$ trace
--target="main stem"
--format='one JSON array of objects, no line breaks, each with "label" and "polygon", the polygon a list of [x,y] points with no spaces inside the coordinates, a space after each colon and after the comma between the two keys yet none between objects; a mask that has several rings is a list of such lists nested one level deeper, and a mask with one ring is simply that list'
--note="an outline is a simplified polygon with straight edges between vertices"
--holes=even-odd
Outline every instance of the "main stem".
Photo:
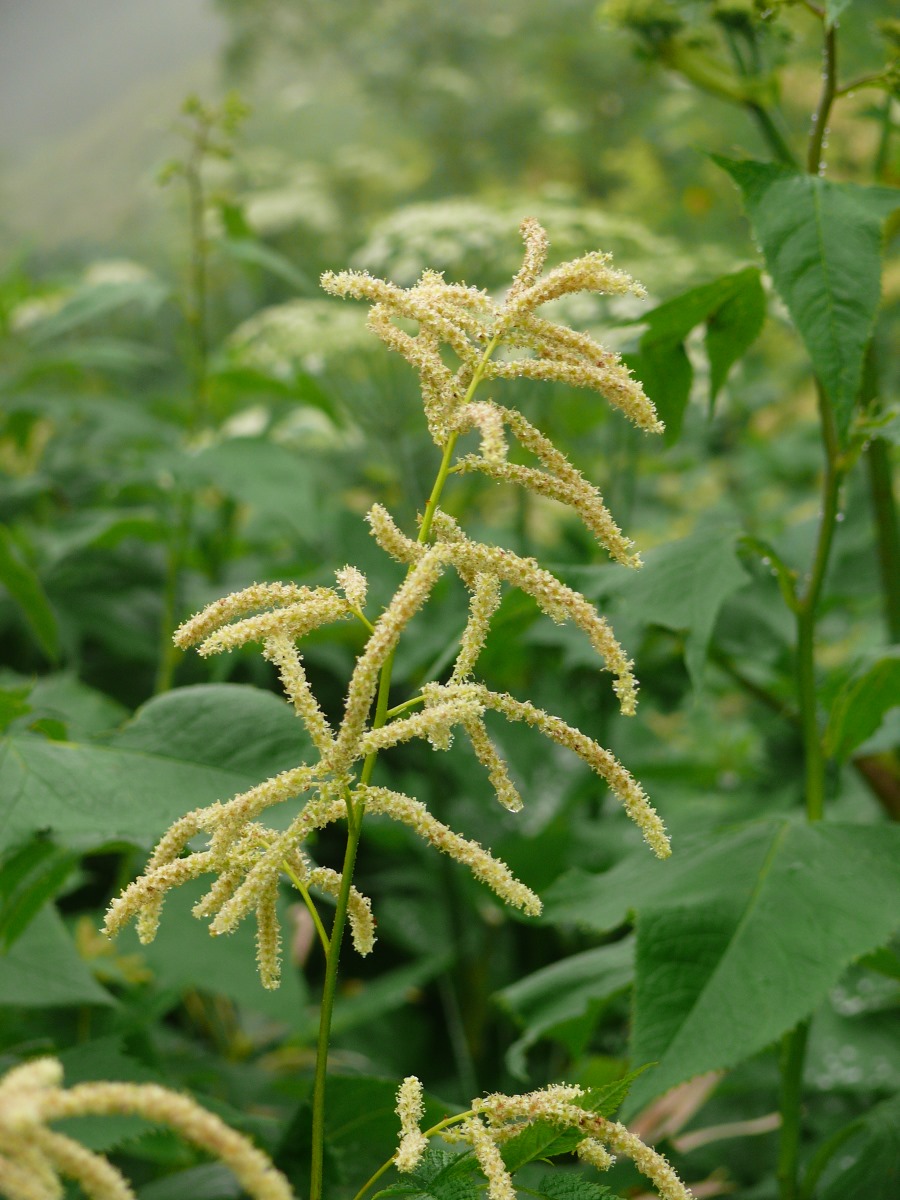
[{"label": "main stem", "polygon": [[[797,633],[797,694],[803,739],[806,811],[809,822],[821,820],[824,812],[825,784],[825,759],[818,725],[815,664],[817,610],[826,574],[837,521],[839,493],[846,466],[842,461],[833,411],[821,384],[817,379],[817,396],[825,459],[820,521],[813,563],[805,590],[798,597],[796,609]],[[808,1019],[786,1034],[782,1042],[780,1108],[782,1121],[777,1170],[780,1200],[797,1200],[804,1062],[810,1026]],[[809,174],[818,175],[823,169],[822,157],[830,114],[837,92],[837,60],[836,25],[828,25],[824,11],[808,5],[824,23],[822,89],[810,132],[806,165]]]},{"label": "main stem", "polygon": [[[348,821],[348,834],[340,885],[329,943],[320,1013],[313,1095],[310,1200],[322,1200],[323,1187],[325,1116],[325,1093],[331,1026],[337,985],[340,951],[346,924],[351,887],[364,815],[363,802],[354,807],[349,789],[346,795]],[[440,466],[421,522],[417,539],[419,545],[427,542],[444,487],[451,470],[458,434],[452,433],[445,445]],[[382,665],[372,724],[373,730],[382,727],[388,718],[388,705],[394,658],[393,651]],[[463,399],[463,405],[472,399],[501,336],[498,332],[488,343],[478,363]],[[364,786],[370,781],[377,759],[377,752],[372,752],[364,760],[359,783]]]},{"label": "main stem", "polygon": [[[815,671],[815,642],[817,611],[836,529],[840,488],[845,468],[840,458],[833,416],[827,397],[818,385],[819,410],[825,453],[821,516],[812,568],[805,590],[798,598],[796,608],[797,638],[797,695],[803,741],[806,813],[809,821],[817,821],[823,817],[825,792],[825,760],[818,723]],[[796,1200],[798,1193],[798,1173],[802,1087],[805,1053],[810,1023],[808,1019],[784,1036],[782,1045],[780,1107],[782,1122],[777,1171],[780,1200]]]}]

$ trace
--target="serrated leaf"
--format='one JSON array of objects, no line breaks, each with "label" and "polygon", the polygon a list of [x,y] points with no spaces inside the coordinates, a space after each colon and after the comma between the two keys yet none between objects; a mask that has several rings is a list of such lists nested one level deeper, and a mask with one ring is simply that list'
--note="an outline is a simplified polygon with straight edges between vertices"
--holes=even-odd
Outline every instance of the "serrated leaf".
[{"label": "serrated leaf", "polygon": [[734,1066],[771,1043],[817,1008],[850,961],[886,943],[900,918],[900,831],[894,826],[863,826],[766,821],[765,855],[748,883],[747,864],[738,861],[742,851],[758,860],[759,844],[748,843],[744,831],[717,839],[717,856],[719,889],[699,903],[672,890],[662,906],[643,897],[638,907],[635,1000],[632,1052],[635,1062],[657,1061],[659,1065],[636,1084],[628,1100],[631,1111],[669,1088],[707,1071]]},{"label": "serrated leaf", "polygon": [[17,733],[0,740],[0,793],[5,798],[0,813],[0,848],[15,844],[41,830],[51,831],[63,845],[102,845],[119,839],[142,845],[153,842],[172,821],[194,807],[228,799],[273,774],[303,760],[309,744],[289,705],[272,694],[244,685],[215,684],[179,689],[150,701],[123,730],[101,743],[49,742],[32,734]]},{"label": "serrated leaf", "polygon": [[377,1193],[377,1197],[404,1197],[408,1200],[481,1200],[484,1193],[484,1181],[476,1162],[470,1153],[453,1155],[430,1146],[415,1171],[401,1177],[398,1181]]},{"label": "serrated leaf", "polygon": [[880,658],[866,670],[852,679],[841,689],[832,706],[824,741],[826,754],[845,760],[879,728],[886,713],[900,705],[900,647]]},{"label": "serrated leaf", "polygon": [[541,969],[496,994],[495,998],[526,1030],[507,1052],[507,1063],[514,1074],[521,1079],[526,1076],[526,1057],[529,1047],[545,1036],[552,1036],[562,1025],[581,1019],[580,1047],[573,1047],[570,1039],[563,1039],[570,1050],[582,1049],[594,1026],[596,1010],[606,999],[630,985],[633,978],[634,943],[631,938],[583,952]]},{"label": "serrated leaf", "polygon": [[51,661],[55,662],[59,656],[59,637],[56,617],[42,585],[34,571],[24,560],[15,541],[7,528],[0,524],[0,583],[20,609],[43,651]]},{"label": "serrated leaf", "polygon": [[582,1175],[559,1171],[542,1177],[534,1189],[529,1189],[530,1193],[539,1197],[543,1200],[619,1200],[608,1187],[598,1183]]},{"label": "serrated leaf", "polygon": [[900,205],[900,191],[883,187],[864,187],[850,183],[837,183],[788,168],[751,160],[742,161],[713,156],[739,187],[771,277],[805,343],[816,372],[833,405],[840,433],[846,435],[861,385],[863,362],[880,298],[881,245],[883,220]]},{"label": "serrated leaf", "polygon": [[13,1005],[23,1007],[52,1007],[84,1004],[109,1006],[116,1003],[108,992],[96,982],[76,948],[55,908],[51,906],[44,908],[30,924],[24,933],[5,955],[0,956],[0,1005]]}]

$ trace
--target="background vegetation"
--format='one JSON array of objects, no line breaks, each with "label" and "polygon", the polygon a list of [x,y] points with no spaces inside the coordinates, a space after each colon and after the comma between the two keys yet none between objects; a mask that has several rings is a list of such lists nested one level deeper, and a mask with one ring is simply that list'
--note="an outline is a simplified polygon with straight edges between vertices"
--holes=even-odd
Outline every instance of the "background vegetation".
[{"label": "background vegetation", "polygon": [[[108,237],[65,241],[53,229],[3,260],[0,449],[0,846],[0,1043],[5,1064],[40,1051],[59,1052],[68,1077],[173,1080],[270,1147],[302,1192],[321,962],[301,913],[294,910],[293,964],[277,994],[260,989],[244,932],[218,945],[175,896],[153,946],[98,936],[101,911],[178,813],[233,793],[298,760],[298,728],[255,652],[204,662],[172,652],[171,628],[210,600],[259,579],[324,583],[346,561],[366,569],[380,604],[399,580],[359,518],[378,499],[411,523],[436,469],[411,372],[364,332],[364,314],[318,292],[319,271],[353,264],[408,285],[426,264],[487,288],[503,287],[519,261],[518,220],[532,213],[549,229],[555,262],[601,246],[650,290],[646,304],[586,302],[567,315],[628,355],[670,425],[664,447],[643,438],[600,402],[561,387],[518,385],[522,409],[577,461],[645,554],[645,570],[626,580],[556,506],[467,478],[453,483],[486,538],[541,557],[608,611],[643,683],[638,719],[622,722],[578,637],[543,620],[529,601],[507,598],[499,620],[514,655],[495,637],[486,667],[496,687],[532,697],[612,747],[644,783],[673,833],[673,861],[648,863],[633,831],[582,767],[515,727],[496,730],[528,803],[517,819],[488,806],[475,761],[414,748],[387,760],[386,776],[499,853],[548,903],[541,923],[514,920],[452,864],[435,864],[403,830],[372,820],[364,832],[358,884],[374,898],[380,939],[372,963],[347,956],[336,1015],[328,1165],[333,1196],[351,1195],[393,1146],[395,1080],[417,1072],[439,1104],[561,1078],[599,1086],[647,1063],[624,1110],[646,1139],[661,1143],[698,1194],[778,1195],[781,1052],[798,1022],[810,1022],[797,1136],[808,1196],[891,1198],[898,1178],[897,954],[890,944],[898,903],[898,614],[890,487],[900,274],[889,260],[863,391],[870,404],[837,500],[837,530],[819,611],[816,692],[827,757],[824,826],[804,823],[804,732],[795,695],[795,620],[783,597],[813,562],[823,461],[814,382],[803,343],[766,275],[733,183],[711,155],[800,162],[821,88],[821,24],[797,4],[761,33],[749,3],[597,5],[589,0],[423,1],[219,0],[228,31],[215,102],[187,101],[154,168],[161,178]],[[147,1200],[234,1195],[225,1177],[137,1118],[85,1121],[84,1140],[117,1155]],[[897,100],[863,86],[834,108],[826,147],[830,180],[888,188],[900,183]],[[880,71],[899,35],[883,3],[855,0],[842,8],[840,80]],[[397,657],[397,695],[440,673],[462,596],[448,586]],[[313,636],[304,653],[316,690],[337,714],[361,634],[341,626]],[[324,834],[319,861],[337,866],[342,847]],[[607,1182],[624,1196],[637,1182],[623,1166]],[[661,303],[704,287],[672,310]]]}]

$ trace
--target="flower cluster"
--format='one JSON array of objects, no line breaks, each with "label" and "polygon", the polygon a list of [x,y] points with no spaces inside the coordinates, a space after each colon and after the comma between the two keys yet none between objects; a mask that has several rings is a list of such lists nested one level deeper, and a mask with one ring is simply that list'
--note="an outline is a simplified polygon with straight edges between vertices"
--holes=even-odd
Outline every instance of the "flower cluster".
[{"label": "flower cluster", "polygon": [[[443,1140],[469,1145],[488,1183],[488,1200],[516,1200],[516,1190],[499,1148],[537,1121],[581,1135],[574,1152],[581,1161],[604,1171],[614,1164],[616,1153],[630,1158],[641,1172],[653,1183],[663,1200],[691,1200],[692,1194],[681,1181],[667,1160],[619,1123],[608,1119],[578,1104],[586,1095],[578,1085],[556,1084],[527,1094],[510,1096],[497,1093],[473,1101],[469,1112],[461,1115],[459,1122],[442,1122],[439,1133]],[[397,1111],[402,1120],[400,1145],[394,1159],[397,1171],[414,1172],[426,1149],[428,1138],[417,1128],[422,1112],[422,1086],[416,1077],[407,1077],[399,1087]]]},{"label": "flower cluster", "polygon": [[[352,565],[338,570],[334,588],[258,583],[212,604],[177,630],[174,641],[208,656],[256,642],[277,670],[286,694],[309,734],[319,760],[292,768],[231,799],[186,814],[162,837],[142,875],[111,904],[105,925],[110,934],[134,918],[142,941],[153,939],[167,890],[204,873],[217,877],[193,910],[217,935],[231,932],[246,916],[256,916],[259,972],[265,987],[278,986],[280,942],[276,903],[283,873],[300,886],[337,894],[342,876],[311,861],[303,845],[317,829],[367,812],[387,816],[409,827],[428,844],[460,862],[506,903],[534,916],[541,910],[540,899],[488,850],[441,824],[416,798],[369,783],[373,757],[386,748],[423,738],[437,750],[448,750],[458,729],[468,740],[502,806],[515,813],[523,801],[484,719],[489,712],[532,726],[553,742],[572,751],[607,783],[659,858],[670,853],[664,826],[638,783],[612,755],[586,734],[529,702],[493,691],[474,676],[505,586],[521,589],[555,622],[570,621],[583,632],[611,675],[623,714],[635,712],[637,687],[630,662],[605,620],[587,599],[530,558],[470,539],[434,497],[421,522],[417,540],[403,534],[385,508],[376,503],[367,517],[377,545],[408,569],[405,578],[373,625],[365,615],[367,579]],[[636,567],[640,562],[593,486],[540,431],[515,410],[473,399],[481,379],[514,376],[556,379],[600,390],[645,430],[661,429],[650,401],[620,361],[586,336],[537,317],[535,310],[549,300],[584,289],[617,292],[640,290],[601,253],[589,254],[543,274],[547,237],[536,221],[524,221],[525,259],[503,303],[428,271],[408,290],[354,271],[322,278],[326,290],[372,301],[370,325],[388,345],[402,353],[419,371],[429,428],[450,462],[457,437],[476,430],[482,452],[462,458],[457,468],[517,484],[570,505],[616,561]],[[398,712],[372,711],[378,690],[404,629],[426,603],[442,574],[453,569],[470,594],[468,618],[448,681],[428,684]],[[371,631],[350,678],[341,725],[333,728],[312,692],[296,642],[327,623],[356,617]],[[368,899],[352,887],[348,910],[355,949],[366,955],[374,944],[374,924]],[[304,802],[286,829],[274,830],[260,820],[267,808],[299,798]],[[536,468],[508,462],[507,433],[539,462]],[[495,362],[491,356],[500,345],[525,355]],[[443,361],[442,346],[449,346],[460,362],[455,372]],[[399,319],[419,324],[415,337],[395,323]],[[356,773],[362,761],[370,763],[362,777]]]},{"label": "flower cluster", "polygon": [[[586,291],[618,296],[630,292],[642,295],[644,290],[625,273],[611,268],[609,255],[597,251],[560,265],[542,276],[548,248],[547,235],[535,219],[526,219],[521,226],[526,248],[523,263],[502,303],[495,302],[484,290],[445,282],[441,274],[426,269],[414,286],[406,289],[359,271],[323,274],[322,285],[331,294],[371,301],[370,327],[387,345],[407,359],[420,375],[429,429],[435,442],[443,447],[469,414],[463,414],[472,382],[477,378],[553,380],[598,391],[639,427],[656,433],[663,428],[650,401],[618,356],[602,348],[592,338],[539,317],[535,310],[556,298]],[[503,343],[515,356],[492,362],[486,351]],[[461,364],[455,372],[445,363],[439,348],[449,345]],[[415,322],[420,329],[412,336],[396,324],[398,319]]]},{"label": "flower cluster", "polygon": [[269,1159],[248,1140],[188,1097],[157,1085],[107,1082],[79,1084],[67,1090],[62,1087],[63,1070],[58,1060],[43,1057],[10,1070],[0,1081],[0,1194],[11,1200],[61,1200],[66,1193],[62,1179],[73,1179],[90,1200],[135,1200],[135,1194],[124,1175],[104,1157],[89,1150],[73,1139],[48,1127],[58,1119],[82,1115],[137,1114],[156,1124],[167,1124],[187,1140],[222,1161],[233,1172],[245,1193],[257,1200],[295,1200],[290,1185]]}]

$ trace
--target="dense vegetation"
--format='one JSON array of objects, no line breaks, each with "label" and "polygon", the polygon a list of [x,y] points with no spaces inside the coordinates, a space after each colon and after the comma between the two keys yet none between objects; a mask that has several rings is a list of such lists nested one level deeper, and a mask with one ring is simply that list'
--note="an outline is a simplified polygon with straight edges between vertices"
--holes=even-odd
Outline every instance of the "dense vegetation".
[{"label": "dense vegetation", "polygon": [[[523,1092],[566,1078],[609,1107],[625,1098],[620,1119],[665,1153],[698,1197],[732,1193],[751,1200],[893,1200],[900,1176],[900,1065],[897,1054],[900,768],[900,541],[894,495],[900,275],[888,252],[900,205],[899,24],[874,0],[756,6],[748,0],[642,0],[481,3],[219,0],[231,31],[219,101],[185,101],[159,173],[157,240],[132,228],[106,247],[38,249],[6,261],[0,287],[0,648],[0,1051],[4,1068],[39,1055],[58,1055],[68,1080],[162,1081],[189,1092],[272,1154],[300,1197],[308,1194],[316,1043],[325,961],[309,912],[286,877],[277,902],[288,940],[280,989],[259,985],[251,928],[215,940],[191,914],[194,882],[169,897],[156,941],[102,937],[103,914],[174,820],[296,765],[311,749],[270,664],[251,646],[209,659],[175,649],[173,629],[207,604],[260,580],[328,587],[345,562],[366,571],[373,622],[404,578],[362,519],[377,502],[414,534],[441,460],[423,420],[417,375],[366,331],[364,308],[324,295],[318,274],[351,266],[410,287],[426,267],[501,294],[521,263],[520,220],[534,215],[550,234],[552,265],[602,248],[649,296],[564,296],[551,315],[622,353],[667,425],[651,440],[594,394],[557,382],[491,380],[478,398],[518,408],[592,480],[645,559],[639,573],[618,566],[560,503],[474,474],[453,474],[441,502],[476,538],[537,559],[608,615],[641,680],[638,716],[625,720],[581,630],[552,623],[524,593],[506,591],[478,669],[495,690],[530,699],[612,749],[642,783],[670,829],[673,857],[659,863],[587,765],[519,724],[489,726],[526,804],[516,816],[494,805],[475,756],[412,742],[378,759],[378,783],[419,798],[441,820],[494,850],[545,903],[541,918],[522,917],[404,827],[375,816],[363,823],[355,884],[373,900],[379,942],[363,960],[346,948],[333,1012],[323,1194],[349,1200],[396,1148],[395,1089],[405,1075],[421,1077],[434,1121],[490,1091]],[[143,1200],[239,1196],[231,1176],[145,1116],[81,1116],[74,1135],[121,1166]],[[396,650],[390,699],[397,706],[448,675],[466,619],[465,592],[447,577]],[[645,1185],[625,1159],[599,1177],[546,1135],[513,1156],[521,1193],[573,1200],[637,1196]],[[309,682],[335,726],[366,629],[345,621],[313,631],[301,646]],[[431,1158],[421,1177],[385,1176],[386,1195],[459,1200],[480,1194],[484,1179]],[[339,869],[346,838],[331,825],[312,844],[317,863]],[[335,898],[314,896],[326,926]]]}]

